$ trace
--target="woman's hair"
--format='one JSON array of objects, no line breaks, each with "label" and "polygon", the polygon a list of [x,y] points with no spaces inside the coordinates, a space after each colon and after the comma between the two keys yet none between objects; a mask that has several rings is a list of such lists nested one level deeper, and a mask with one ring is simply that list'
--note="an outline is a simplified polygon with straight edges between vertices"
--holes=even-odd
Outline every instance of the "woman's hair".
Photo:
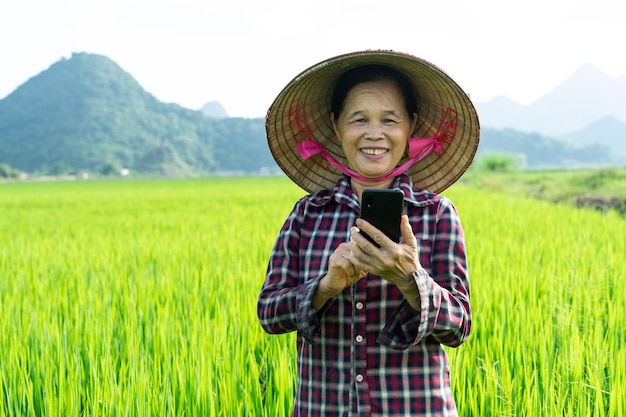
[{"label": "woman's hair", "polygon": [[406,109],[410,117],[415,113],[419,114],[419,97],[412,84],[401,72],[391,67],[383,65],[371,64],[373,65],[365,65],[353,68],[341,74],[336,84],[332,94],[331,109],[336,120],[343,109],[346,96],[352,88],[361,83],[377,81],[388,79],[395,81],[398,85],[402,93]]}]

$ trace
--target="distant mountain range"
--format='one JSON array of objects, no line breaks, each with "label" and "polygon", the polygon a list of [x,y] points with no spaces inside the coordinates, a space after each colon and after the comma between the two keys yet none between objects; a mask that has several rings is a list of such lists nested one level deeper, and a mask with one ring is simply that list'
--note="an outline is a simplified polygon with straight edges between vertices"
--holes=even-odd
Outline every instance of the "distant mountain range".
[{"label": "distant mountain range", "polygon": [[[69,59],[63,58],[24,83],[0,102],[0,172],[7,172],[6,165],[18,170],[43,174],[84,171],[105,173],[118,172],[124,168],[136,173],[171,177],[279,172],[267,145],[263,118],[230,118],[218,102],[209,102],[199,110],[191,110],[175,104],[161,102],[141,87],[133,77],[104,55],[75,52]],[[522,106],[504,98],[477,105],[482,127],[478,158],[490,153],[513,154],[529,168],[568,167],[622,163],[626,160],[625,137],[626,103],[624,89],[626,78],[611,80],[591,66],[585,66],[552,92],[529,106]]]},{"label": "distant mountain range", "polygon": [[534,132],[550,137],[566,141],[576,145],[600,144],[608,146],[613,152],[626,155],[626,75],[614,79],[608,76],[591,64],[584,64],[567,79],[551,91],[529,105],[521,105],[505,97],[498,97],[486,103],[476,103],[482,127],[501,129],[508,128],[526,132]]},{"label": "distant mountain range", "polygon": [[220,103],[216,101],[207,102],[201,109],[202,113],[209,117],[218,118],[227,118],[229,117],[226,111]]},{"label": "distant mountain range", "polygon": [[175,104],[161,102],[141,87],[133,77],[106,56],[84,53],[75,53],[68,59],[61,59],[46,70],[28,80],[0,102],[0,162],[22,171],[45,174],[69,171],[104,172],[120,171],[124,168],[145,174],[184,177],[220,172],[254,172],[277,169],[268,149],[264,134],[263,119],[216,118],[207,116],[200,111],[187,109]]}]

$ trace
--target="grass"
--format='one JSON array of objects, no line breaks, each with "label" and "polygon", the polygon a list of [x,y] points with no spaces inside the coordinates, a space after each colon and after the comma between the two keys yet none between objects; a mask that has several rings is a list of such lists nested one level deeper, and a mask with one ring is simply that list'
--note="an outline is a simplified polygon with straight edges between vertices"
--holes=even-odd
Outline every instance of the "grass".
[{"label": "grass", "polygon": [[626,218],[626,170],[614,167],[610,168],[577,170],[527,171],[490,171],[478,168],[472,169],[463,176],[459,183],[494,192],[510,194],[538,199],[585,209],[590,209],[604,213],[612,211]]},{"label": "grass", "polygon": [[[473,280],[472,298],[475,326],[471,340],[460,349],[452,352],[456,369],[456,393],[474,392],[473,396],[461,395],[459,399],[461,409],[468,415],[622,415],[625,403],[624,367],[626,334],[618,323],[620,315],[626,313],[621,294],[624,285],[619,278],[623,270],[621,253],[626,253],[626,245],[623,239],[626,223],[620,218],[558,205],[502,195],[472,193],[456,197],[467,229]],[[473,208],[481,205],[486,208],[480,210]]]},{"label": "grass", "polygon": [[475,169],[469,171],[463,176],[461,183],[474,186],[486,190],[526,196],[556,202],[574,202],[577,197],[616,198],[626,200],[626,170],[617,168],[604,168],[602,169],[562,170],[540,171],[523,171],[491,172]]},{"label": "grass", "polygon": [[[256,301],[271,248],[282,222],[302,192],[284,178],[0,184],[0,394],[0,416],[191,416],[289,416],[293,394],[295,373],[294,335],[270,336],[263,333],[256,319]],[[613,213],[602,214],[522,197],[517,192],[497,193],[460,184],[446,192],[458,206],[466,231],[470,259],[474,329],[469,341],[458,349],[450,349],[454,393],[462,416],[507,415],[626,416],[626,331],[621,321],[626,317],[624,267],[626,221]]]}]

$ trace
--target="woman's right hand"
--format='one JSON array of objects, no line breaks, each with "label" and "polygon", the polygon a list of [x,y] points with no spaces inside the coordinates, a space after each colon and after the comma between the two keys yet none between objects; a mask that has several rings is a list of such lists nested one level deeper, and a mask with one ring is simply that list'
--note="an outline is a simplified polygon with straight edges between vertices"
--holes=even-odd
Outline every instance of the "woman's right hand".
[{"label": "woman's right hand", "polygon": [[340,244],[337,248],[331,255],[329,259],[329,264],[328,273],[322,278],[314,295],[313,301],[314,307],[318,310],[330,299],[365,276],[365,272],[357,269],[353,264],[351,260],[352,256],[352,248],[355,243],[351,241]]}]

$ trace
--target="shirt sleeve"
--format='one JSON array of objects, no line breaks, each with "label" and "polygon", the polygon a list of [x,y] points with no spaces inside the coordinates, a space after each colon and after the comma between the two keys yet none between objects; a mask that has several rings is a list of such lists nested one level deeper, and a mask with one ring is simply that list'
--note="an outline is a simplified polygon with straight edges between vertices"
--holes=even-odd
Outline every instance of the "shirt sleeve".
[{"label": "shirt sleeve", "polygon": [[443,199],[437,210],[433,239],[430,244],[430,271],[421,270],[413,274],[419,293],[421,304],[421,310],[416,312],[405,299],[400,305],[380,334],[378,339],[379,343],[395,349],[407,349],[429,337],[442,344],[453,347],[459,346],[468,338],[471,327],[471,312],[469,298],[469,277],[464,234],[457,211],[449,200]]},{"label": "shirt sleeve", "polygon": [[267,333],[274,334],[287,333],[295,330],[310,343],[315,343],[315,336],[320,332],[320,317],[329,305],[317,312],[313,305],[313,295],[322,277],[316,277],[309,279],[304,279],[299,272],[300,268],[299,250],[300,226],[297,219],[301,218],[302,204],[298,203],[291,212],[284,224],[275,243],[269,262],[264,283],[257,304],[257,313],[261,326]]}]

